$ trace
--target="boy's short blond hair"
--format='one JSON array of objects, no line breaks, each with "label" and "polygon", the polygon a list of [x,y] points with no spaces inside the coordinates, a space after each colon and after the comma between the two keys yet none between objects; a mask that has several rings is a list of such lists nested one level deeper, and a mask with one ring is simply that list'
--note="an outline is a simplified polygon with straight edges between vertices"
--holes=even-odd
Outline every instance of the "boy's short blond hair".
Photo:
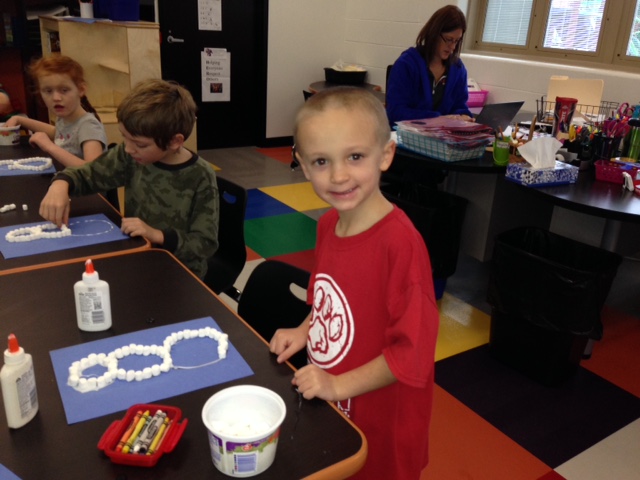
[{"label": "boy's short blond hair", "polygon": [[182,134],[185,140],[189,137],[195,124],[197,106],[188,90],[174,82],[157,79],[150,79],[141,82],[135,86],[119,105],[117,111],[117,119],[131,135],[152,138],[160,149],[165,151],[176,134]]},{"label": "boy's short blond hair", "polygon": [[358,110],[368,115],[374,120],[375,136],[382,147],[390,141],[390,132],[388,118],[382,102],[372,93],[363,88],[355,87],[334,87],[318,92],[310,97],[299,110],[296,116],[294,126],[294,141],[298,150],[303,149],[297,140],[298,132],[301,124],[312,115],[325,111],[331,108],[338,108],[348,110]]}]

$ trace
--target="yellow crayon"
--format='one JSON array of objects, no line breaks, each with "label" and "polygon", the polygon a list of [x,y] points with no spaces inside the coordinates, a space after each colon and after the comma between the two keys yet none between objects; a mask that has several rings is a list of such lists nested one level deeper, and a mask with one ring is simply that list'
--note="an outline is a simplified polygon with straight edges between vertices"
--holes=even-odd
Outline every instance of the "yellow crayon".
[{"label": "yellow crayon", "polygon": [[167,415],[154,438],[146,454],[151,456],[156,450],[165,433],[166,430],[169,423],[169,419]]},{"label": "yellow crayon", "polygon": [[123,448],[130,437],[140,419],[142,418],[143,412],[139,409],[127,429],[122,436],[116,447],[116,452],[120,452]]},{"label": "yellow crayon", "polygon": [[159,439],[159,441],[157,445],[156,446],[154,451],[158,451],[167,436],[170,429],[173,423],[173,420],[169,420],[169,421],[162,435]]},{"label": "yellow crayon", "polygon": [[150,411],[148,410],[144,412],[142,417],[139,421],[131,435],[127,440],[124,447],[122,448],[122,452],[126,454],[129,452],[138,436],[145,425],[150,418]]}]

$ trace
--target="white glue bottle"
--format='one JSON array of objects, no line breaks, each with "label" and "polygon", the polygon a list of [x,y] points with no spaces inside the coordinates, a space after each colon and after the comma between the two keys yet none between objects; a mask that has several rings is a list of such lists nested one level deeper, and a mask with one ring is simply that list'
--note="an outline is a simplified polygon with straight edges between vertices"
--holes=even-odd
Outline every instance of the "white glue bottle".
[{"label": "white glue bottle", "polygon": [[19,346],[18,341],[14,334],[10,334],[8,338],[8,347],[4,352],[4,365],[0,371],[0,380],[8,427],[13,428],[20,428],[33,419],[38,411],[38,402],[32,355],[25,353],[23,348]]},{"label": "white glue bottle", "polygon": [[96,272],[90,258],[85,263],[85,271],[82,276],[82,280],[75,283],[74,290],[77,318],[78,328],[84,331],[102,331],[110,328],[112,324],[109,287],[108,283],[100,279],[97,270]]}]

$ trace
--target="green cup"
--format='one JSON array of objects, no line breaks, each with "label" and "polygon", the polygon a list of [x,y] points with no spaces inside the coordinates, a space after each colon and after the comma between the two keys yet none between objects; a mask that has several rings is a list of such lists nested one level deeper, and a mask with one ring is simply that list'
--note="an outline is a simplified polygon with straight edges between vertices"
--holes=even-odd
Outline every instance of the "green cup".
[{"label": "green cup", "polygon": [[508,164],[510,155],[510,145],[507,139],[496,139],[493,144],[493,152],[494,164],[501,166],[505,166]]}]

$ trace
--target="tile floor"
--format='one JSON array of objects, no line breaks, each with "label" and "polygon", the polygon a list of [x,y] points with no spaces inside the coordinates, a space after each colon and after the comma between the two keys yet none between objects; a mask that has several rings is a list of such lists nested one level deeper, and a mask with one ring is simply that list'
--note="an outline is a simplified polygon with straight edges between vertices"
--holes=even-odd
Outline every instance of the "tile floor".
[{"label": "tile floor", "polygon": [[[431,436],[431,461],[421,476],[422,480],[563,480],[640,480],[640,301],[637,294],[640,286],[640,262],[626,258],[620,268],[603,312],[604,338],[595,345],[591,359],[582,361],[576,374],[560,386],[548,387],[527,377],[490,355],[488,343],[491,323],[490,308],[485,299],[489,264],[461,255],[456,273],[448,279],[446,291],[439,303],[441,324],[436,353],[436,385]],[[245,227],[248,261],[236,284],[241,290],[252,268],[265,258],[277,258],[307,269],[312,265],[316,222],[327,206],[317,198],[301,172],[289,169],[289,149],[232,148],[199,152],[218,168],[218,174],[245,187],[250,192]],[[233,309],[236,303],[227,298],[229,304]]]}]

